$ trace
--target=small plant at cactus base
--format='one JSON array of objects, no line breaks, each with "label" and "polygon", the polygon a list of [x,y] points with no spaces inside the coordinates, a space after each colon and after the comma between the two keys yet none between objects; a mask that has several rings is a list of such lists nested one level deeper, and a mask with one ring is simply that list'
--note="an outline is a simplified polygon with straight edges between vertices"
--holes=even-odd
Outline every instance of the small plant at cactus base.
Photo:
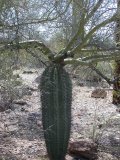
[{"label": "small plant at cactus base", "polygon": [[18,98],[19,97],[17,93],[18,91],[17,86],[21,86],[22,84],[22,79],[17,76],[19,75],[14,74],[11,68],[9,68],[5,67],[1,69],[0,72],[0,88],[1,98],[0,100],[4,102],[8,102],[12,103],[13,100]]},{"label": "small plant at cactus base", "polygon": [[48,154],[50,160],[64,160],[67,151],[68,143],[70,135],[71,121],[71,112],[72,92],[72,86],[71,81],[69,75],[64,69],[62,65],[58,64],[52,64],[46,68],[41,77],[41,82],[40,87],[41,93],[42,113],[42,120],[44,132],[45,141]]}]

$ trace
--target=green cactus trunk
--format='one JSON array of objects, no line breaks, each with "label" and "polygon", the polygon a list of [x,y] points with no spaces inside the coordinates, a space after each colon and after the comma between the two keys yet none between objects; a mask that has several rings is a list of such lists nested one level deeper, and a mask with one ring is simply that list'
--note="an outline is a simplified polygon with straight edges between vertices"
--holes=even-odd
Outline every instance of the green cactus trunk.
[{"label": "green cactus trunk", "polygon": [[42,113],[42,120],[46,145],[47,150],[50,160],[64,160],[67,151],[68,143],[70,135],[71,121],[71,112],[72,92],[72,87],[70,78],[68,74],[63,68],[62,66],[57,64],[54,64],[46,68],[42,75],[41,80],[40,89],[41,87],[41,93]]}]

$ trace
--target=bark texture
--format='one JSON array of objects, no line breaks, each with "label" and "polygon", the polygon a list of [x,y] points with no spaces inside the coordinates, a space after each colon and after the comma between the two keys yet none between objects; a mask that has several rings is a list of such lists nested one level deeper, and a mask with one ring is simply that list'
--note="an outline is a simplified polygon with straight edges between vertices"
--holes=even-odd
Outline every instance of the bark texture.
[{"label": "bark texture", "polygon": [[[113,104],[118,105],[119,107],[120,103],[120,77],[119,79],[120,76],[120,60],[119,60],[115,61],[114,78],[116,79],[117,77],[118,79],[114,84],[113,87]],[[116,30],[115,34],[116,38],[116,43],[117,47],[119,47],[120,49],[120,0],[117,0],[117,4],[118,8],[117,12],[118,16],[117,15]]]}]

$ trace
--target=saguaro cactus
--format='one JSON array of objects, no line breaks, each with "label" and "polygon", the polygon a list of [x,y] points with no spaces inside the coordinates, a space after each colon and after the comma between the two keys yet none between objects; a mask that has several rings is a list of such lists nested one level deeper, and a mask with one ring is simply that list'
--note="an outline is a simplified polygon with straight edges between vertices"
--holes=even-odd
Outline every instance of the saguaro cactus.
[{"label": "saguaro cactus", "polygon": [[69,138],[70,134],[71,120],[71,111],[72,91],[72,87],[70,78],[68,74],[63,68],[61,65],[57,64],[53,64],[46,68],[42,75],[41,80],[40,89],[41,87],[41,93],[42,113],[42,120],[46,145],[47,150],[50,160],[64,160],[66,155]]}]

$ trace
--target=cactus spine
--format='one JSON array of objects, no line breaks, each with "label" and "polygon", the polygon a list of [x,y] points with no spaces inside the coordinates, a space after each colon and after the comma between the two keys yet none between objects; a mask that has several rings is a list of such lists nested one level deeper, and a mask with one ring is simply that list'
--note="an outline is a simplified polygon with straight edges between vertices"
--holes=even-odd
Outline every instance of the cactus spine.
[{"label": "cactus spine", "polygon": [[63,68],[60,64],[54,64],[46,68],[42,75],[41,80],[40,89],[41,87],[41,93],[42,113],[42,120],[46,145],[47,150],[50,160],[64,160],[66,155],[69,138],[70,134],[71,120],[71,110],[72,92],[72,88],[71,81],[68,74]]}]

